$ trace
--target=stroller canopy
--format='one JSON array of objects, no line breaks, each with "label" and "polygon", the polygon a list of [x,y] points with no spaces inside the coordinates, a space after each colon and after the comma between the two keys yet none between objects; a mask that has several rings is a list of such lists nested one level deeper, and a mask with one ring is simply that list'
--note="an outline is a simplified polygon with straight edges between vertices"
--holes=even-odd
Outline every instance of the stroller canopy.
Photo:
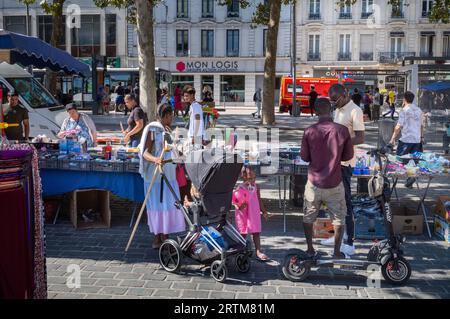
[{"label": "stroller canopy", "polygon": [[226,153],[221,149],[209,149],[191,152],[188,156],[185,164],[186,170],[193,184],[202,196],[203,209],[208,216],[212,217],[224,214],[230,210],[232,194],[235,185],[239,177],[243,164],[242,159],[238,154],[232,153]]}]

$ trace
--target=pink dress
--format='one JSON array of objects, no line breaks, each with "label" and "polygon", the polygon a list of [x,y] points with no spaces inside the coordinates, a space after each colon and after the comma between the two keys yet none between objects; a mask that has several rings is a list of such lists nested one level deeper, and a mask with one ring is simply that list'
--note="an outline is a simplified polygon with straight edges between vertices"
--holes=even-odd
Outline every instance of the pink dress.
[{"label": "pink dress", "polygon": [[233,192],[232,203],[239,206],[243,204],[243,203],[247,203],[247,207],[242,210],[236,209],[235,216],[236,227],[241,234],[246,234],[261,233],[261,224],[260,207],[257,192],[257,187],[255,183],[249,190],[244,183],[239,185],[237,189]]}]

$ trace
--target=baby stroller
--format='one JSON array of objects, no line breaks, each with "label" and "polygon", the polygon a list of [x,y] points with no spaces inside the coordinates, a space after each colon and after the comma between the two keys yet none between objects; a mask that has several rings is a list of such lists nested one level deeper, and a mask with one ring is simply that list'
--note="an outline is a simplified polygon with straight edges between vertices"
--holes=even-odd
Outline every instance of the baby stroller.
[{"label": "baby stroller", "polygon": [[237,154],[225,153],[221,150],[208,149],[193,151],[187,155],[188,159],[185,164],[186,170],[193,184],[200,194],[200,198],[194,199],[193,205],[189,208],[184,207],[180,201],[175,202],[176,207],[181,210],[189,227],[189,231],[184,238],[180,237],[176,240],[168,239],[160,246],[159,257],[161,266],[168,272],[176,272],[180,269],[184,255],[202,264],[211,265],[211,275],[217,282],[224,282],[227,277],[229,266],[233,265],[238,272],[245,273],[250,270],[250,260],[251,252],[247,248],[245,240],[227,219],[231,206],[233,189],[242,169],[242,160]]}]

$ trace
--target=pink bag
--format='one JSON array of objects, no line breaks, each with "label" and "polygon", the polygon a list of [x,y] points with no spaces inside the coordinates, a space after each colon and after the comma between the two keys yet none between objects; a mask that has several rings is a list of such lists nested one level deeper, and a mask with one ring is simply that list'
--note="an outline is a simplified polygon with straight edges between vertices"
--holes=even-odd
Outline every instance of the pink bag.
[{"label": "pink bag", "polygon": [[184,187],[187,185],[187,181],[184,169],[180,164],[177,164],[176,169],[176,176],[177,182],[179,186],[180,187]]}]

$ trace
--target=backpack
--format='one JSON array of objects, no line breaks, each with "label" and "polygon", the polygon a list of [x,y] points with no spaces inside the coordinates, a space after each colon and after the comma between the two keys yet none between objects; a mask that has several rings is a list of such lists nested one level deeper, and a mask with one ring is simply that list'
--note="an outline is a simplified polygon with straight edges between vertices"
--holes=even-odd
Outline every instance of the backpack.
[{"label": "backpack", "polygon": [[384,105],[384,95],[380,93],[380,95],[379,102],[381,106]]},{"label": "backpack", "polygon": [[257,93],[255,92],[253,97],[253,101],[256,102],[257,102]]}]

